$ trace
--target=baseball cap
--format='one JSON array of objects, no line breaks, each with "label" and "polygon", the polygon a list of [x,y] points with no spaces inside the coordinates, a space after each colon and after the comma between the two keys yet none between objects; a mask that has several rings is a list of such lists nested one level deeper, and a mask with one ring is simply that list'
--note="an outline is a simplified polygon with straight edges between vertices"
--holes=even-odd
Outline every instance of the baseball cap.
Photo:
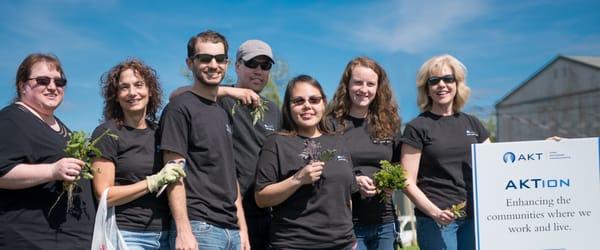
[{"label": "baseball cap", "polygon": [[266,43],[260,40],[248,40],[241,44],[237,51],[236,60],[243,59],[244,61],[248,61],[257,56],[263,55],[266,56],[274,63],[272,51],[270,46]]}]

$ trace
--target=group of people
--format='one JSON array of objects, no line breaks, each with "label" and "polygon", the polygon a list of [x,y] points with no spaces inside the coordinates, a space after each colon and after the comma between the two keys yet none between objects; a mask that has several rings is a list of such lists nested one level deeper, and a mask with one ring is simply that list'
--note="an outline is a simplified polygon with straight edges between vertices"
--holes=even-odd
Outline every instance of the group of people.
[{"label": "group of people", "polygon": [[[417,75],[418,104],[423,113],[407,124],[402,133],[398,108],[385,70],[375,61],[366,57],[355,58],[347,64],[331,102],[327,98],[320,83],[310,75],[299,75],[289,80],[281,107],[260,96],[275,60],[270,46],[261,40],[248,40],[238,48],[234,63],[228,57],[228,43],[224,36],[212,30],[194,35],[188,42],[186,63],[193,76],[193,85],[176,90],[158,118],[158,112],[163,102],[163,93],[155,70],[137,59],[126,59],[101,76],[104,121],[93,131],[92,138],[97,138],[108,130],[114,135],[101,137],[96,145],[100,154],[93,155],[91,166],[97,170],[92,180],[78,179],[85,162],[67,156],[64,150],[71,132],[54,114],[63,99],[67,78],[57,57],[47,54],[30,54],[19,66],[15,80],[16,100],[0,111],[0,131],[4,139],[0,146],[0,249],[90,249],[97,201],[108,188],[107,205],[115,208],[117,224],[125,242],[132,249],[395,249],[397,229],[394,205],[392,199],[383,199],[372,176],[381,169],[380,161],[401,162],[407,173],[408,185],[404,192],[416,206],[418,242],[421,249],[474,249],[470,144],[488,142],[489,134],[477,119],[460,111],[469,96],[465,66],[450,55],[436,56],[424,63]],[[51,207],[63,190],[63,182],[77,181],[72,208],[67,209],[67,200],[61,198],[50,213]],[[231,85],[221,84],[230,63],[235,67],[237,82]],[[449,207],[466,201],[466,217],[457,218]],[[255,117],[260,107],[260,120]]]}]

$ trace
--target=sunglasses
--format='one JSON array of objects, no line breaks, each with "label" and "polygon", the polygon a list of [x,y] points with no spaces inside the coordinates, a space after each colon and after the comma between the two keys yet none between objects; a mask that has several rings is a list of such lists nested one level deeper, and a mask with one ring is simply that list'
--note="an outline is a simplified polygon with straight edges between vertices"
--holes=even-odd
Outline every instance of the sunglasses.
[{"label": "sunglasses", "polygon": [[455,76],[453,75],[444,75],[446,76],[438,77],[430,77],[427,81],[428,84],[431,85],[437,85],[440,81],[444,81],[446,83],[455,83],[456,81]]},{"label": "sunglasses", "polygon": [[40,77],[30,78],[27,80],[35,80],[38,85],[45,86],[47,86],[51,83],[52,79],[57,87],[62,87],[66,86],[67,82],[67,79],[63,78],[53,78],[45,76],[38,76]]},{"label": "sunglasses", "polygon": [[207,54],[197,54],[193,56],[194,61],[195,60],[197,60],[201,63],[206,63],[206,64],[210,63],[213,59],[214,58],[215,59],[217,63],[221,64],[226,63],[228,58],[226,54],[219,54],[215,55]]},{"label": "sunglasses", "polygon": [[268,61],[263,62],[259,62],[253,59],[248,61],[241,60],[245,66],[251,69],[256,69],[259,65],[262,70],[270,70],[272,67],[272,63]]},{"label": "sunglasses", "polygon": [[311,96],[307,99],[300,97],[296,97],[291,99],[291,103],[295,106],[299,106],[303,105],[308,101],[309,104],[314,105],[320,104],[323,98],[322,96]]}]

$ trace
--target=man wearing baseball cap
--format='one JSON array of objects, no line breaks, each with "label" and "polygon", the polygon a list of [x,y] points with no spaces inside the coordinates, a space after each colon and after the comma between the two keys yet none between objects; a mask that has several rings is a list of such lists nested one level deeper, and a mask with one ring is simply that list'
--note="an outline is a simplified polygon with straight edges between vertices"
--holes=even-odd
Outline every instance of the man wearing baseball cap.
[{"label": "man wearing baseball cap", "polygon": [[[267,249],[268,245],[270,218],[270,210],[261,208],[256,205],[254,197],[254,183],[259,153],[267,136],[280,128],[280,109],[274,102],[259,96],[268,81],[271,67],[274,63],[271,47],[265,42],[258,40],[248,40],[241,44],[236,53],[235,69],[238,81],[231,88],[222,87],[218,102],[231,116],[232,120],[235,162],[240,190],[242,196],[251,248],[255,250]],[[237,100],[242,100],[243,103],[256,105],[261,98],[266,104],[266,111],[262,120],[258,120],[254,125],[251,111],[255,108],[251,105],[235,105]],[[252,89],[251,93],[243,91]]]}]

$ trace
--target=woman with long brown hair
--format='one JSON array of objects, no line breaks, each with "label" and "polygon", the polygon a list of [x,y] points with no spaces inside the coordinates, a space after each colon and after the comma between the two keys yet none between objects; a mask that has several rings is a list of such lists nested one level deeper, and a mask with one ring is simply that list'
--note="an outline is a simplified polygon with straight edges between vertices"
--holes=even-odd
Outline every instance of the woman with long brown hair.
[{"label": "woman with long brown hair", "polygon": [[[396,237],[395,220],[395,211],[391,199],[382,199],[376,195],[377,191],[372,176],[381,169],[380,160],[386,160],[392,162],[399,162],[399,145],[401,120],[398,114],[398,106],[393,96],[388,77],[384,69],[375,61],[366,57],[359,57],[350,61],[345,68],[331,104],[328,109],[328,117],[335,131],[341,135],[352,157],[353,171],[360,191],[352,195],[354,229],[357,239],[357,249],[393,249]],[[390,195],[385,192],[380,195]]]}]

